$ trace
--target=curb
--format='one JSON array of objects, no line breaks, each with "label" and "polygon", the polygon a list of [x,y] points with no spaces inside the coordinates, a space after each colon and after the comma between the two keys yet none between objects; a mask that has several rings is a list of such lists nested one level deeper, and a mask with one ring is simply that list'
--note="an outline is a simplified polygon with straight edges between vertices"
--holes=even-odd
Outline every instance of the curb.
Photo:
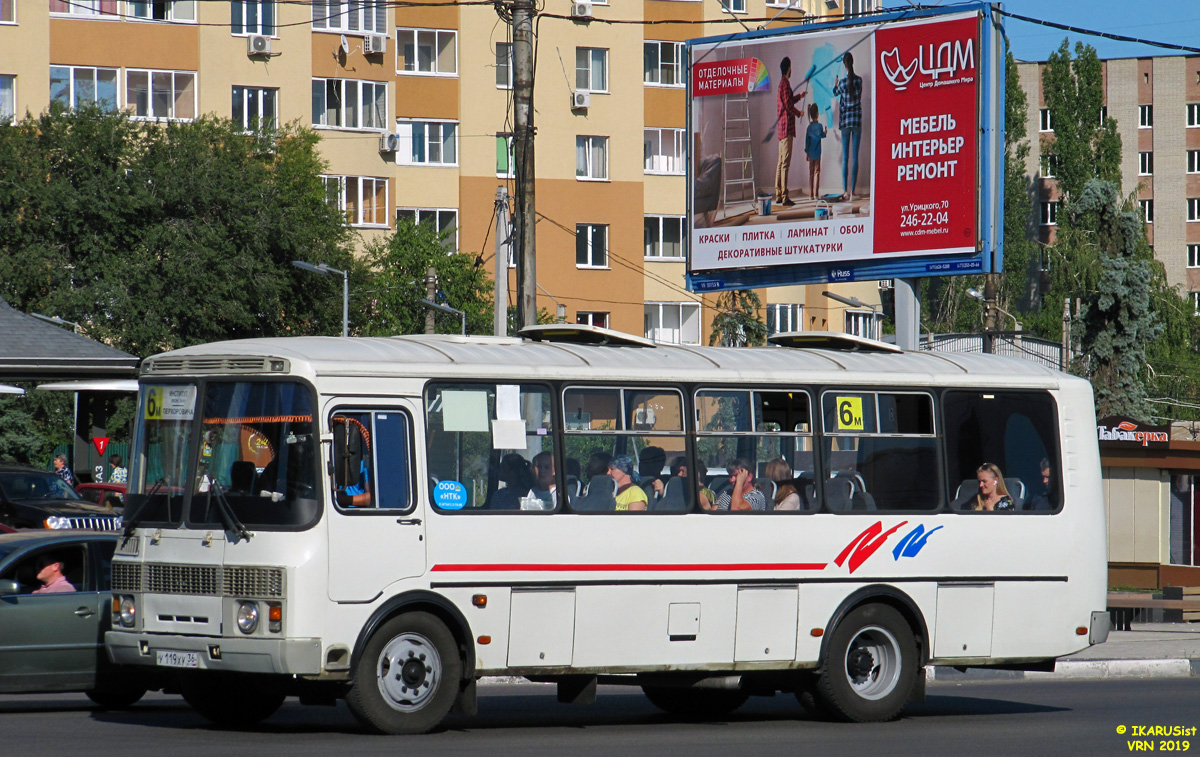
[{"label": "curb", "polygon": [[965,672],[946,667],[929,667],[926,671],[926,682],[955,682],[1017,680],[1087,680],[1114,679],[1179,678],[1200,677],[1200,659],[1175,658],[1170,659],[1059,660],[1054,672],[1016,671],[980,669],[969,669]]}]

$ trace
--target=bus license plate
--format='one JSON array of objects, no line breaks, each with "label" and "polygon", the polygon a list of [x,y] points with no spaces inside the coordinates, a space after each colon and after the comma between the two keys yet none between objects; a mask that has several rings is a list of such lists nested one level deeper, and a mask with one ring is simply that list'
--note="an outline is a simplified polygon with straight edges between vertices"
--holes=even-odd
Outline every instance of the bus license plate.
[{"label": "bus license plate", "polygon": [[161,666],[181,668],[199,668],[199,658],[198,653],[169,650],[156,650],[156,659],[157,665]]}]

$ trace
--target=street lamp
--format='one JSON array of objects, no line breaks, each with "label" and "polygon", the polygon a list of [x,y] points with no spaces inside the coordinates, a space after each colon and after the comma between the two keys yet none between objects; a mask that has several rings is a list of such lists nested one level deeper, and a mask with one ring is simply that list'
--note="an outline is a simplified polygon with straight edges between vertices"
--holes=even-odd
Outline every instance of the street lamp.
[{"label": "street lamp", "polygon": [[348,283],[348,272],[343,270],[334,269],[324,263],[317,265],[302,261],[292,261],[293,266],[308,271],[322,275],[339,274],[343,277],[343,319],[342,337],[348,337],[348,302],[349,298]]},{"label": "street lamp", "polygon": [[442,304],[434,302],[428,299],[423,298],[418,301],[426,307],[431,309],[449,314],[455,314],[459,316],[461,325],[461,335],[465,336],[465,312],[461,310]]},{"label": "street lamp", "polygon": [[57,316],[48,316],[36,313],[29,313],[34,317],[38,318],[45,321],[59,325],[72,326],[74,334],[79,334],[79,327],[78,323],[69,321]]},{"label": "street lamp", "polygon": [[828,291],[823,291],[821,295],[851,307],[862,308],[869,308],[872,312],[872,332],[877,334],[878,324],[878,314],[876,310],[877,306],[872,304],[866,303],[856,298],[841,295]]},{"label": "street lamp", "polygon": [[1013,319],[1014,323],[1014,331],[1022,331],[1023,327],[1015,316],[1000,307],[993,302],[989,303],[986,297],[975,288],[969,288],[966,293],[970,297],[978,300],[984,303],[985,307],[989,307]]}]

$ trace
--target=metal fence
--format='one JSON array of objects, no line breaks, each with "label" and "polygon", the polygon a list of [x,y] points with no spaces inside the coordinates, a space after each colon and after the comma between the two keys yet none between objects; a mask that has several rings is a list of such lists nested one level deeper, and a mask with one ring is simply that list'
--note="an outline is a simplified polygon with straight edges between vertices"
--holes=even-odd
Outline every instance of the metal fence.
[{"label": "metal fence", "polygon": [[[992,337],[992,353],[1031,360],[1052,369],[1061,370],[1068,363],[1070,356],[1064,355],[1062,345],[1045,339],[1027,335],[1022,332],[993,332]],[[920,350],[965,353],[984,353],[984,335],[977,333],[964,333],[962,334],[932,334],[924,335],[919,345]]]}]

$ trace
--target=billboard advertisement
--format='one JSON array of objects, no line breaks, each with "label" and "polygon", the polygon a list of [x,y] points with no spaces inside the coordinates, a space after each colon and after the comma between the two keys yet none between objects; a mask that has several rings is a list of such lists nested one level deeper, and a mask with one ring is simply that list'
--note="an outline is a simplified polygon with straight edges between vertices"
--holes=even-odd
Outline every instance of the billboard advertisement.
[{"label": "billboard advertisement", "polygon": [[829,24],[813,30],[757,33],[689,43],[690,230],[689,281],[697,289],[990,271],[993,262],[991,214],[985,210],[1002,193],[985,185],[1000,181],[1002,174],[982,164],[993,160],[1003,134],[997,125],[995,53],[980,11],[958,12],[915,18],[900,16],[850,26]]}]

